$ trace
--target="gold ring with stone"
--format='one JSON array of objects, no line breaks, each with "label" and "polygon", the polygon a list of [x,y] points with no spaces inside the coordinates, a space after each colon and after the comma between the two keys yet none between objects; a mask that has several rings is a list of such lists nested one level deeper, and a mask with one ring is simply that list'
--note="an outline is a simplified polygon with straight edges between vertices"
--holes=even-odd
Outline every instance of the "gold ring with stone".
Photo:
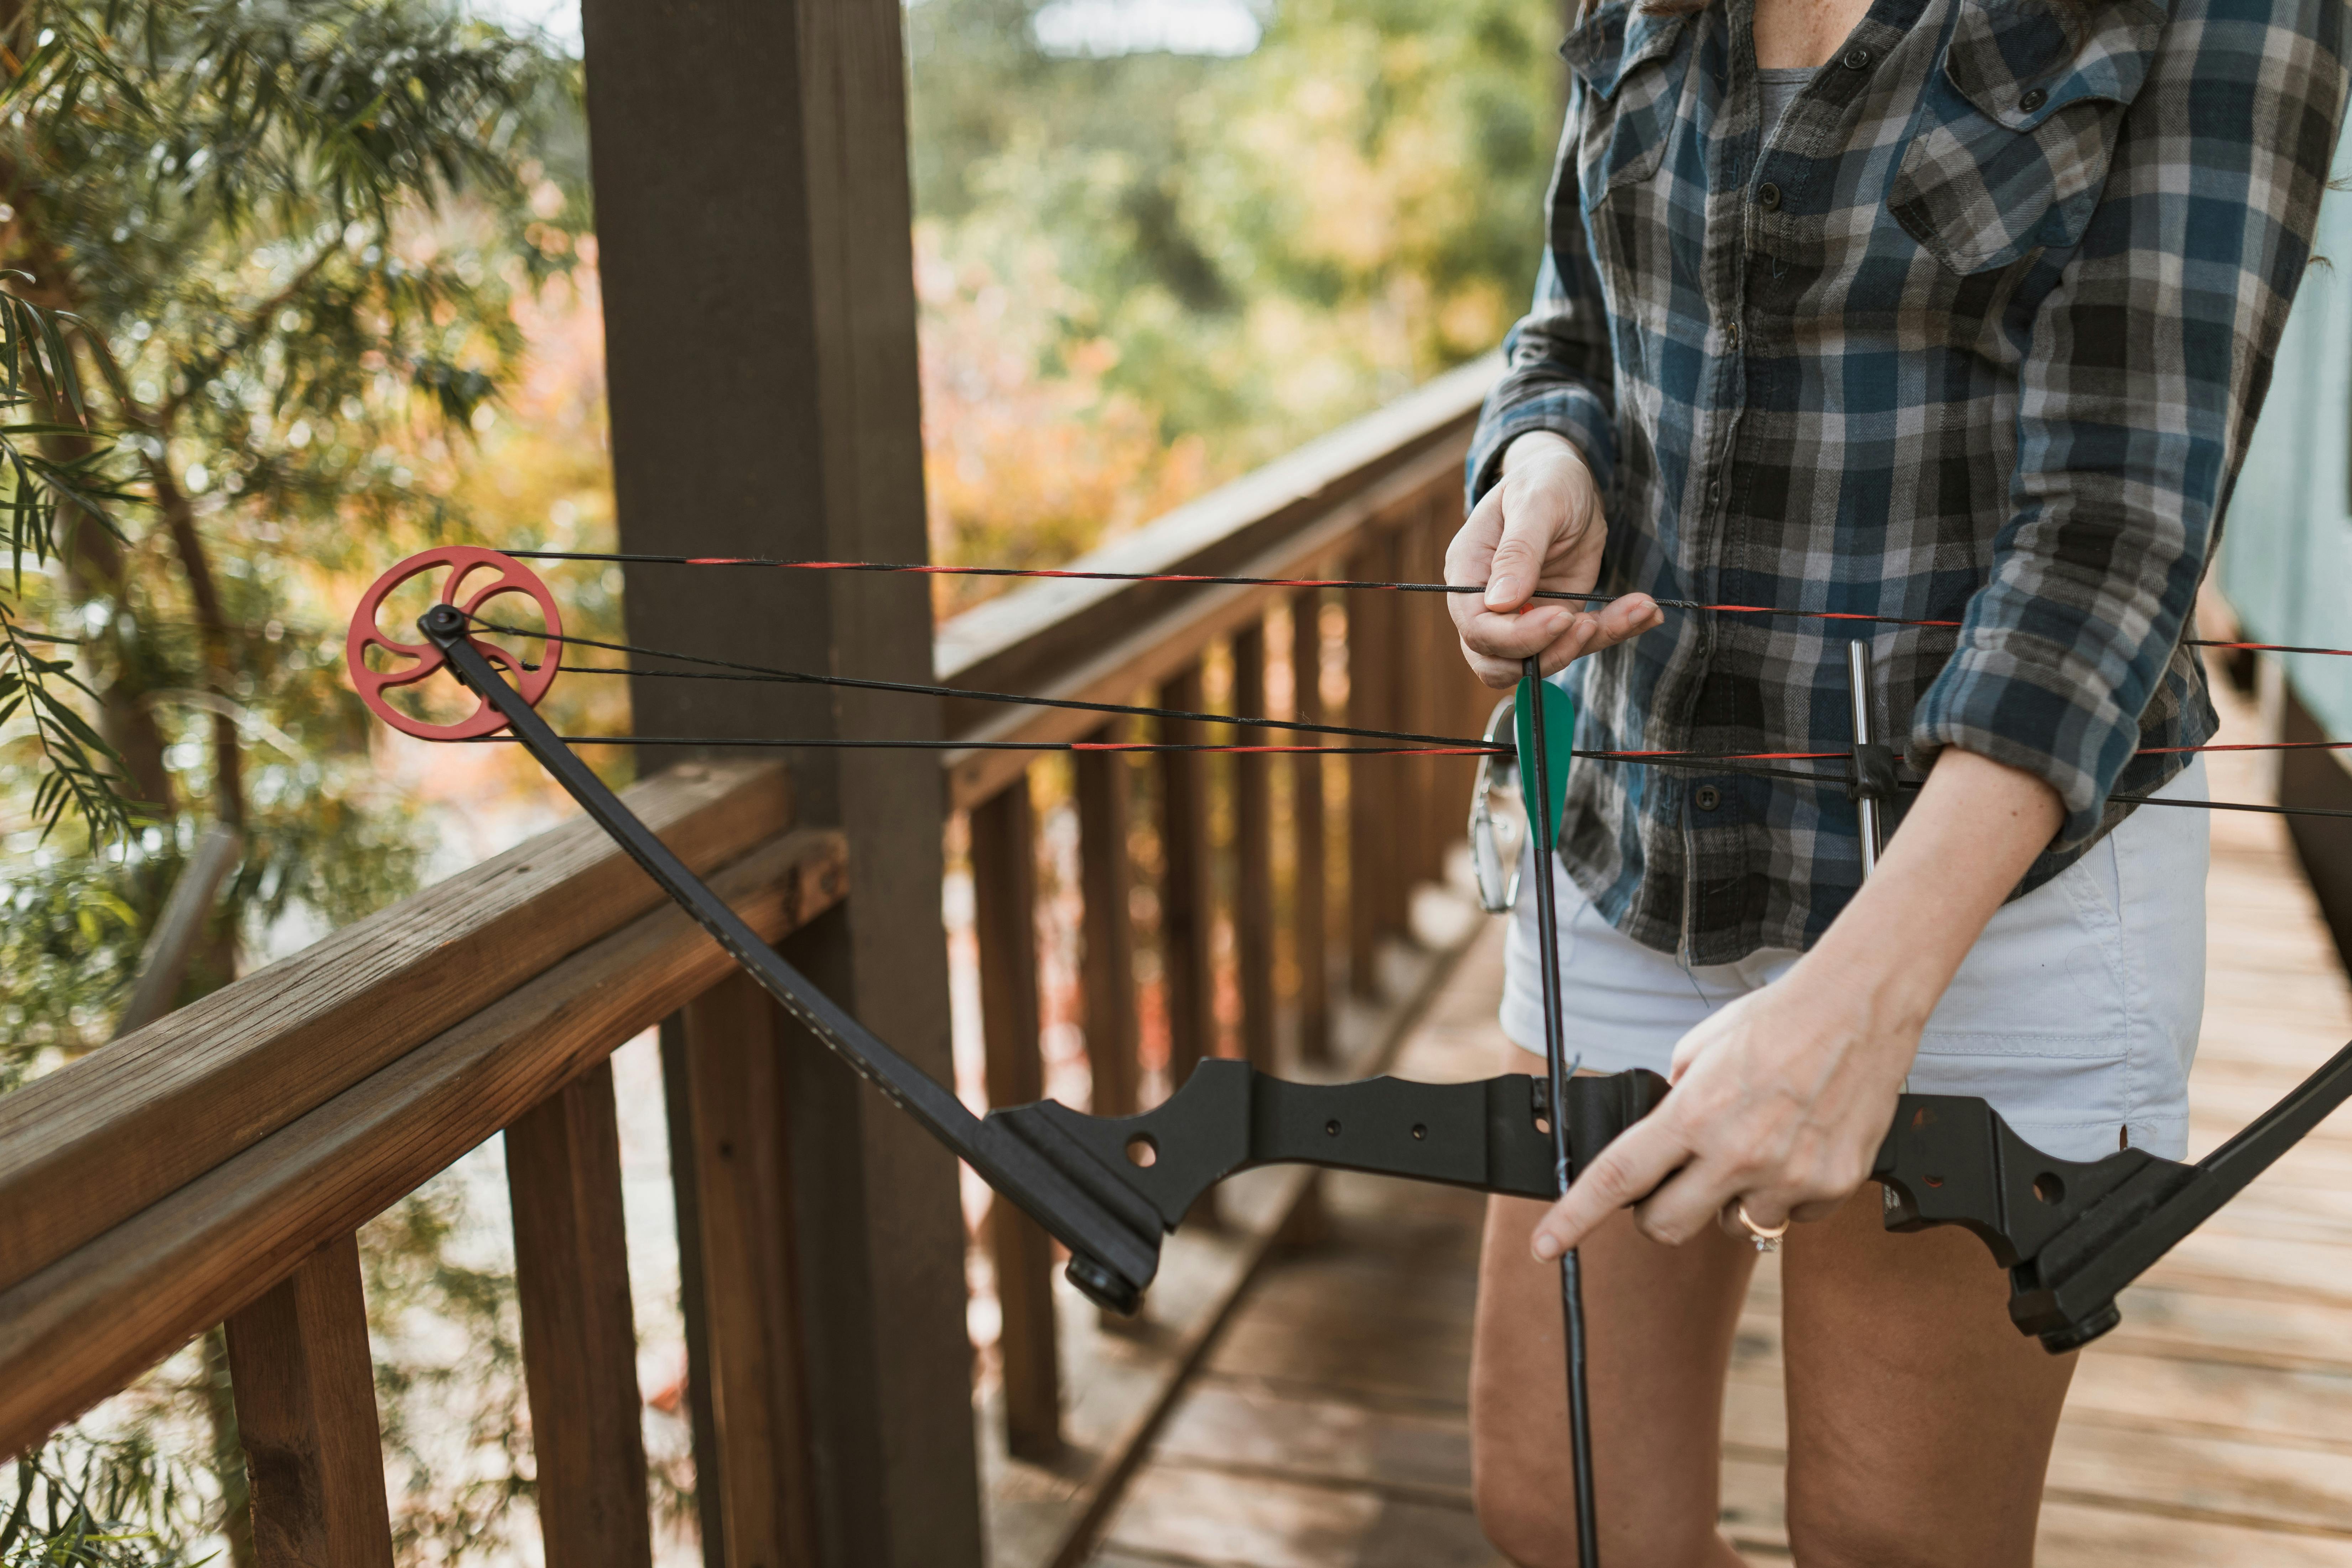
[{"label": "gold ring with stone", "polygon": [[1769,1227],[1760,1226],[1753,1220],[1742,1201],[1736,1206],[1736,1218],[1748,1234],[1758,1253],[1774,1253],[1789,1230],[1790,1222],[1785,1218],[1777,1226]]}]

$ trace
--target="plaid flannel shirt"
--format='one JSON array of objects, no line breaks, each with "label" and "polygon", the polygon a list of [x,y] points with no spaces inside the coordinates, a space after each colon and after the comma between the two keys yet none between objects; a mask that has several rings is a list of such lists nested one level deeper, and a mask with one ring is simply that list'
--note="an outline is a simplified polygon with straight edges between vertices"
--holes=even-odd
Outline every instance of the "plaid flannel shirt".
[{"label": "plaid flannel shirt", "polygon": [[[1528,429],[1555,430],[1578,445],[1600,482],[1609,521],[1601,592],[1962,623],[1957,630],[1668,611],[1664,626],[1573,666],[1581,745],[1608,749],[1842,751],[1852,740],[1843,642],[1873,638],[1880,724],[1918,769],[1951,743],[2034,773],[2063,797],[2065,824],[2023,886],[2053,878],[2125,814],[2107,795],[2147,792],[2186,763],[2140,749],[2203,742],[2217,724],[2198,660],[2179,645],[2309,248],[2346,97],[2346,0],[1879,0],[1773,128],[1761,126],[1748,0],[1664,16],[1608,0],[1562,46],[1575,76],[1534,310],[1512,331],[1468,461],[1473,501],[1496,481],[1507,443]],[[1576,764],[1559,845],[1571,872],[1605,917],[1637,941],[1705,964],[1815,941],[1859,885],[1857,817],[1837,778],[1823,786],[1616,763]]]}]

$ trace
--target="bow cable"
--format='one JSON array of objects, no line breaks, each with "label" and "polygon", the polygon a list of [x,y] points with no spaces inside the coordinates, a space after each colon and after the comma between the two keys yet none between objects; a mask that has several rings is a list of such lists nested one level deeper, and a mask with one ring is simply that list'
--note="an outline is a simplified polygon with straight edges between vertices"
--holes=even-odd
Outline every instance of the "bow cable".
[{"label": "bow cable", "polygon": [[[558,737],[569,744],[789,749],[872,749],[1353,756],[1475,756],[1509,754],[1513,748],[1478,739],[1132,704],[1122,704],[799,671],[498,623],[469,614],[468,622],[479,631],[710,667],[693,670],[636,670],[616,667],[558,664],[559,672],[736,680],[874,690],[1152,719],[1397,742],[1380,746],[1286,746],[1159,742],[1020,741],[568,735]],[[1569,754],[1586,761],[1643,763],[1786,782],[1843,784],[1843,774],[1745,765],[1793,761],[1847,761],[1837,752],[1705,752],[1662,750],[1577,749]],[[2110,795],[2110,801],[2253,811],[2277,815],[2352,817],[2352,811]],[[2352,749],[2352,740],[2229,743],[2143,749],[2149,755],[2226,752]],[[1899,787],[1916,790],[1919,781],[1903,780]]]},{"label": "bow cable", "polygon": [[[1222,585],[1483,595],[1487,585],[1339,578],[1294,578],[1206,574],[1129,572],[1058,568],[1025,568],[734,556],[696,556],[638,552],[511,550],[501,552],[515,559],[951,576],[1003,579],[1051,579],[1190,585]],[[1660,607],[1703,613],[1758,615],[1927,628],[1958,629],[1962,621],[1675,599],[1645,595]],[[2352,649],[2234,640],[2188,638],[2180,646],[2231,651],[2263,651],[2352,658]],[[1531,598],[1605,605],[1628,595],[1538,589]]]}]

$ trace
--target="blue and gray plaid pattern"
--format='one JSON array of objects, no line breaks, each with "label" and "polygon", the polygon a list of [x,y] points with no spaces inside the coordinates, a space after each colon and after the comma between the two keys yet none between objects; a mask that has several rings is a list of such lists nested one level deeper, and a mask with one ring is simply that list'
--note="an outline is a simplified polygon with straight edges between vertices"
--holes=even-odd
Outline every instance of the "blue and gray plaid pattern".
[{"label": "blue and gray plaid pattern", "polygon": [[[1601,485],[1610,523],[1602,592],[1964,623],[1957,631],[1669,611],[1664,627],[1576,666],[1584,746],[1731,752],[1842,749],[1851,739],[1843,641],[1874,636],[1883,733],[1906,734],[1915,767],[1951,743],[2034,772],[2059,790],[2068,817],[2025,885],[2054,877],[2128,810],[2106,797],[2154,790],[2185,762],[2138,750],[2205,742],[2216,725],[2199,662],[2179,645],[2309,248],[2347,93],[2345,0],[1880,0],[1765,141],[1747,0],[1663,16],[1612,0],[1589,15],[1562,49],[1577,78],[1549,210],[1549,238],[1533,312],[1514,328],[1469,460],[1473,500],[1493,483],[1508,441],[1526,429],[1557,430],[1581,447]],[[1706,964],[1816,940],[1859,884],[1856,816],[1840,788],[1608,763],[1577,765],[1563,827],[1563,855],[1604,916],[1639,942]]]}]

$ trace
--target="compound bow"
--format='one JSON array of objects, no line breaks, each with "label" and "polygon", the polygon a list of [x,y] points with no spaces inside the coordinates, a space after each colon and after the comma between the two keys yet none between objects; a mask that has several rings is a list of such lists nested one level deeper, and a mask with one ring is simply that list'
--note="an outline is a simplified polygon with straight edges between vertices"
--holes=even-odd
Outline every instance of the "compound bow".
[{"label": "compound bow", "polygon": [[[780,957],[606,787],[535,711],[556,661],[531,668],[471,636],[479,605],[496,594],[528,593],[555,624],[553,599],[525,565],[494,551],[441,550],[403,563],[370,591],[350,635],[352,671],[372,708],[412,734],[473,739],[503,728],[792,1016],[1068,1249],[1067,1278],[1091,1300],[1118,1313],[1136,1311],[1157,1272],[1160,1243],[1208,1189],[1242,1169],[1286,1163],[1377,1173],[1549,1201],[1559,1193],[1551,1088],[1544,1078],[1512,1073],[1473,1083],[1429,1084],[1383,1078],[1338,1085],[1287,1082],[1238,1060],[1208,1058],[1156,1109],[1128,1118],[1092,1117],[1049,1100],[975,1114]],[[2116,1295],[2352,1095],[2352,1045],[2223,1145],[2192,1165],[2129,1147],[2090,1163],[2062,1160],[2033,1148],[1980,1098],[1904,1093],[1874,1164],[1889,1231],[1960,1225],[1978,1235],[2010,1275],[2011,1321],[2054,1354],[2078,1348],[2117,1324]],[[1638,1069],[1569,1079],[1558,1125],[1571,1173],[1666,1097],[1665,1079]],[[476,713],[452,726],[401,721],[380,700],[383,688],[416,682],[444,666],[478,697]],[[390,585],[441,563],[451,567],[441,600],[420,619],[424,646],[394,643],[375,630],[374,615]],[[1894,789],[1890,753],[1863,732],[1854,744],[1850,789],[1875,808]],[[365,668],[369,646],[416,660],[388,674]],[[455,596],[467,574],[487,567],[499,576],[460,605]]]}]

